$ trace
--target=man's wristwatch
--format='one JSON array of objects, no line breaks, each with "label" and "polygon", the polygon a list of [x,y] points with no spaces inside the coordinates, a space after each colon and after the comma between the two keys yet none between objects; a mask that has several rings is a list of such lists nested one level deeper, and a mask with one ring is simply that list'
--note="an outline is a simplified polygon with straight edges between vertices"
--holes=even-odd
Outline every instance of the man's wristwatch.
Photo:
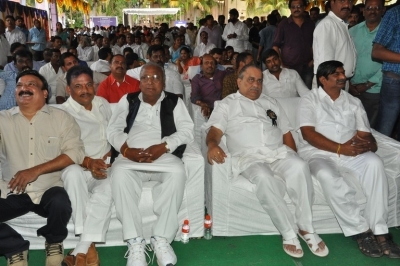
[{"label": "man's wristwatch", "polygon": [[168,144],[165,142],[164,143],[166,150],[166,152],[169,153],[170,151]]}]

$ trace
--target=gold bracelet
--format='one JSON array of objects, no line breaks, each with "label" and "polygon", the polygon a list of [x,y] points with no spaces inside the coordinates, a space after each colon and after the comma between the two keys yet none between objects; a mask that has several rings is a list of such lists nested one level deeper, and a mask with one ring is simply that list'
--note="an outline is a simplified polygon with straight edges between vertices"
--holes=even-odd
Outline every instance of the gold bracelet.
[{"label": "gold bracelet", "polygon": [[337,154],[340,158],[340,150],[341,146],[339,143],[337,151]]},{"label": "gold bracelet", "polygon": [[128,148],[129,150],[129,147],[127,147],[124,149],[123,156],[126,157],[126,155],[125,155]]},{"label": "gold bracelet", "polygon": [[89,156],[87,160],[86,168],[89,169],[89,164],[90,160]]}]

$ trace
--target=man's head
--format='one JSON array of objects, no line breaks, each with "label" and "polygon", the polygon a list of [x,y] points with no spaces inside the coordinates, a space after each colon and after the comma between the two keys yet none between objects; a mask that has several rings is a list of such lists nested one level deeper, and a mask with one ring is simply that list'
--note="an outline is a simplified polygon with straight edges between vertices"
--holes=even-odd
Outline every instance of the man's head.
[{"label": "man's head", "polygon": [[215,59],[217,64],[220,64],[222,60],[222,49],[218,48],[212,48],[214,49],[210,50],[209,54]]},{"label": "man's head", "polygon": [[360,15],[360,12],[358,7],[353,6],[351,10],[350,14],[347,20],[349,28],[354,26],[358,23]]},{"label": "man's head", "polygon": [[73,47],[71,47],[68,49],[68,53],[69,52],[76,56],[77,57],[78,56],[77,51],[77,49]]},{"label": "man's head", "polygon": [[353,5],[353,1],[351,0],[330,0],[331,10],[336,16],[343,20],[347,20],[347,19],[349,16]]},{"label": "man's head", "polygon": [[306,1],[304,0],[289,0],[289,7],[291,14],[291,16],[295,18],[299,18],[304,16],[304,13],[306,5]]},{"label": "man's head", "polygon": [[102,42],[103,40],[102,46],[105,47],[110,47],[110,41],[108,37],[103,37],[103,38]]},{"label": "man's head", "polygon": [[113,55],[112,52],[111,48],[105,48],[107,47],[99,49],[98,54],[99,59],[108,61],[109,63]]},{"label": "man's head", "polygon": [[53,50],[49,48],[45,48],[43,51],[43,58],[44,62],[49,63],[51,59],[52,55],[52,51],[50,50]]},{"label": "man's head", "polygon": [[128,45],[132,45],[134,43],[134,39],[132,34],[131,33],[127,33],[126,36],[126,41]]},{"label": "man's head", "polygon": [[74,100],[88,110],[91,110],[92,105],[92,101],[94,98],[95,94],[93,78],[93,71],[89,68],[77,65],[70,68],[67,73],[66,77],[67,85],[66,90]]},{"label": "man's head", "polygon": [[81,36],[80,43],[81,47],[84,48],[90,46],[90,42],[88,38],[84,36]]},{"label": "man's head", "polygon": [[16,78],[16,88],[15,93],[16,101],[18,105],[22,109],[26,107],[28,108],[32,108],[36,110],[40,110],[44,105],[48,96],[48,84],[45,78],[36,71],[34,70],[28,70],[26,71],[20,72]]},{"label": "man's head", "polygon": [[312,7],[310,10],[310,20],[315,23],[318,21],[319,17],[320,10],[319,7]]},{"label": "man's head", "polygon": [[136,68],[140,66],[139,59],[138,55],[135,53],[130,53],[125,56],[127,64],[128,69],[132,69]]},{"label": "man's head", "polygon": [[249,99],[254,101],[255,100],[259,98],[262,92],[262,88],[263,78],[261,70],[254,65],[252,64],[248,64],[243,67],[239,72],[237,82],[240,94],[241,94]]},{"label": "man's head", "polygon": [[154,45],[150,46],[147,52],[148,56],[148,59],[152,62],[159,65],[159,66],[163,68],[164,67],[165,57],[165,51],[163,46],[159,45]]},{"label": "man's head", "polygon": [[96,40],[95,43],[100,49],[103,45],[103,36],[102,36],[98,34],[96,37],[98,38]]},{"label": "man's head", "polygon": [[241,52],[243,53],[239,53],[236,59],[236,70],[238,74],[244,66],[252,63],[253,61],[253,57],[250,53],[246,52]]},{"label": "man's head", "polygon": [[244,22],[248,28],[251,28],[253,24],[253,19],[251,18],[247,18]]},{"label": "man's head", "polygon": [[121,77],[125,76],[127,67],[125,57],[121,55],[116,55],[112,58],[110,68],[111,68],[111,72],[112,76],[117,77]]},{"label": "man's head", "polygon": [[212,15],[208,15],[204,18],[206,19],[206,23],[207,27],[213,27],[213,25],[214,19]]},{"label": "man's head", "polygon": [[13,54],[13,58],[14,64],[19,73],[20,72],[27,70],[32,70],[33,64],[33,57],[31,52],[27,50],[23,49],[17,51]]},{"label": "man's head", "polygon": [[54,36],[53,47],[55,49],[61,49],[62,43],[62,38],[58,36]]},{"label": "man's head", "polygon": [[215,72],[217,63],[214,57],[208,54],[206,54],[202,57],[201,62],[201,68],[204,75],[209,76],[213,76]]},{"label": "man's head", "polygon": [[208,33],[206,31],[202,31],[200,34],[200,39],[202,43],[207,44],[208,42]]},{"label": "man's head", "polygon": [[137,45],[141,45],[142,41],[142,34],[139,33],[139,34],[134,35],[134,43]]},{"label": "man's head", "polygon": [[231,59],[234,52],[234,48],[231,46],[226,46],[225,49],[226,50],[228,59]]},{"label": "man's head", "polygon": [[118,37],[117,41],[117,45],[121,47],[125,44],[126,38],[124,34],[120,34]]},{"label": "man's head", "polygon": [[24,25],[24,21],[22,17],[21,16],[17,16],[16,18],[15,16],[15,20],[16,26],[21,27],[25,26]]},{"label": "man's head", "polygon": [[51,60],[50,58],[50,63],[54,66],[59,66],[61,53],[59,49],[51,49],[52,55]]},{"label": "man's head", "polygon": [[37,19],[35,19],[34,22],[34,26],[38,29],[40,30],[41,28],[41,22]]},{"label": "man's head", "polygon": [[69,52],[66,52],[62,54],[60,58],[60,65],[63,71],[66,72],[71,68],[74,66],[78,66],[79,65],[77,57],[73,54]]},{"label": "man's head", "polygon": [[156,102],[160,97],[165,86],[165,76],[164,69],[156,63],[150,62],[143,66],[140,72],[140,88],[143,96],[143,100],[151,104]]},{"label": "man's head", "polygon": [[222,27],[224,25],[225,21],[225,16],[223,15],[219,15],[218,18],[218,22]]},{"label": "man's head", "polygon": [[161,36],[156,36],[154,39],[154,45],[162,45],[162,40]]},{"label": "man's head", "polygon": [[273,49],[268,49],[267,51],[263,53],[264,62],[267,68],[271,74],[278,73],[282,72],[281,71],[281,61],[278,52],[277,52]]},{"label": "man's head", "polygon": [[346,79],[345,72],[343,68],[343,63],[338,61],[332,60],[321,63],[318,67],[316,77],[317,75],[317,84],[322,87],[325,91],[334,89],[335,90],[340,90],[345,87]]},{"label": "man's head", "polygon": [[269,25],[271,25],[276,26],[278,21],[277,20],[276,16],[272,14],[271,14],[267,16],[267,21]]},{"label": "man's head", "polygon": [[238,20],[239,16],[239,13],[237,9],[235,8],[234,8],[230,10],[229,13],[230,21],[235,24]]},{"label": "man's head", "polygon": [[191,32],[194,28],[194,24],[191,22],[190,21],[187,25],[187,29],[191,30]]},{"label": "man's head", "polygon": [[384,0],[366,0],[365,5],[363,12],[365,19],[366,23],[369,24],[375,24],[380,22],[383,15],[385,11],[384,2]]},{"label": "man's head", "polygon": [[13,30],[15,27],[15,18],[13,16],[9,15],[7,15],[5,19],[6,26],[9,30]]},{"label": "man's head", "polygon": [[259,26],[260,24],[260,20],[258,16],[254,16],[256,17],[253,17],[253,25],[255,26]]}]

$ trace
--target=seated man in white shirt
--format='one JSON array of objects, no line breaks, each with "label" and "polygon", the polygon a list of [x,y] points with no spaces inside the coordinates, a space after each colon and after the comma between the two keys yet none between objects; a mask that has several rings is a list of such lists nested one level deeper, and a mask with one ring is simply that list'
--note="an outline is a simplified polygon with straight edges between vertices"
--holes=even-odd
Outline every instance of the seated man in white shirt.
[{"label": "seated man in white shirt", "polygon": [[44,76],[48,83],[51,89],[51,96],[49,99],[48,103],[51,104],[55,104],[56,102],[56,92],[57,78],[64,75],[64,74],[59,64],[60,57],[61,55],[60,50],[56,49],[52,49],[51,52],[52,52],[52,56],[49,63],[46,64],[40,68],[39,73],[43,76]]},{"label": "seated man in white shirt", "polygon": [[93,61],[97,61],[99,58],[99,57],[98,53],[101,48],[102,48],[103,44],[103,36],[99,34],[98,34],[95,36],[96,38],[95,44],[91,47],[93,47]]},{"label": "seated man in white shirt", "polygon": [[[319,87],[314,89],[308,94],[301,98],[297,113],[297,126],[303,137],[300,141],[299,155],[309,163],[311,174],[317,179],[321,186],[326,200],[331,208],[345,236],[352,236],[357,241],[360,251],[365,255],[371,257],[380,257],[384,254],[390,258],[400,258],[400,248],[392,240],[388,233],[387,219],[388,215],[388,183],[385,173],[383,162],[374,152],[378,149],[377,144],[371,132],[366,113],[360,100],[350,95],[344,90],[346,79],[343,63],[331,60],[320,64],[317,70],[317,80]],[[359,182],[367,200],[363,213],[356,199],[356,190],[343,178],[343,172],[352,172]]]},{"label": "seated man in white shirt", "polygon": [[[66,88],[67,88],[67,84],[66,75],[68,70],[74,66],[80,65],[79,62],[78,58],[73,54],[69,52],[65,52],[67,53],[62,54],[60,58],[60,65],[64,73],[63,76],[61,76],[57,78],[56,92],[56,102],[57,104],[61,104],[65,102],[68,98],[70,96]],[[107,76],[98,72],[94,71],[93,72],[94,89],[97,93],[97,89],[100,83],[107,78]],[[86,67],[88,66],[83,66]]]},{"label": "seated man in white shirt", "polygon": [[[186,179],[186,175],[181,158],[187,143],[193,142],[193,123],[183,102],[180,98],[171,93],[164,92],[165,82],[165,75],[163,69],[160,65],[151,62],[141,67],[140,92],[128,94],[122,97],[112,115],[107,131],[107,137],[112,146],[120,153],[114,162],[111,169],[111,180],[112,192],[118,219],[122,222],[124,240],[127,240],[128,247],[127,258],[127,266],[147,266],[145,251],[146,242],[143,237],[142,220],[138,206],[143,182],[151,180],[160,182],[153,188],[154,209],[157,219],[152,231],[152,236],[150,241],[160,266],[169,266],[177,264],[177,258],[169,243],[173,240],[179,227],[179,223],[177,215],[182,201]],[[128,114],[130,118],[127,125]]]},{"label": "seated man in white shirt", "polygon": [[194,56],[202,57],[205,54],[209,53],[212,49],[216,47],[213,43],[208,42],[208,34],[206,31],[202,31],[200,34],[200,39],[201,41],[199,45],[198,44],[194,50],[193,55]]},{"label": "seated man in white shirt", "polygon": [[81,130],[81,136],[85,149],[85,155],[84,159],[80,165],[76,164],[69,166],[63,171],[62,176],[64,187],[68,194],[71,201],[72,209],[72,216],[75,226],[75,235],[80,235],[80,240],[75,249],[70,251],[63,261],[68,266],[75,266],[98,265],[100,264],[98,255],[93,242],[106,242],[105,236],[110,222],[112,198],[110,181],[107,170],[110,165],[107,162],[107,157],[111,156],[111,145],[107,142],[106,132],[107,126],[111,116],[111,108],[108,102],[102,97],[95,96],[93,76],[93,72],[88,68],[78,65],[69,69],[66,77],[68,86],[67,90],[71,97],[62,105],[62,109],[74,117]]},{"label": "seated man in white shirt", "polygon": [[111,48],[103,48],[99,50],[98,55],[99,59],[90,66],[90,68],[94,71],[96,71],[108,76],[111,72],[110,63],[112,57],[112,55],[113,57]]},{"label": "seated man in white shirt", "polygon": [[93,54],[94,54],[92,45],[91,47],[90,45],[90,41],[87,37],[83,36],[81,36],[80,43],[77,48],[78,56],[79,59],[86,62],[94,60],[93,59]]},{"label": "seated man in white shirt", "polygon": [[275,98],[294,97],[303,96],[310,92],[310,91],[305,84],[301,78],[297,71],[290,69],[281,67],[281,60],[279,54],[273,49],[268,49],[263,55],[263,59],[267,69],[263,73],[263,93],[271,97]]},{"label": "seated man in white shirt", "polygon": [[[208,132],[206,141],[208,148],[208,162],[222,164],[226,155],[219,146],[222,136],[226,135],[227,147],[232,155],[232,170],[235,177],[240,174],[255,185],[255,191],[261,205],[271,218],[278,231],[282,234],[284,251],[290,256],[298,258],[303,257],[303,251],[297,236],[306,241],[310,249],[315,255],[323,257],[328,255],[328,249],[320,237],[316,234],[312,224],[312,215],[311,206],[313,202],[313,186],[308,165],[297,156],[295,143],[290,131],[291,127],[284,111],[275,99],[261,93],[262,81],[262,73],[255,65],[245,65],[239,73],[237,80],[239,91],[229,95],[221,101],[216,101],[214,110],[207,124]],[[284,199],[285,192],[288,194],[296,208],[294,219]]]},{"label": "seated man in white shirt", "polygon": [[[173,93],[177,95],[182,98],[183,96],[184,87],[179,73],[178,72],[166,67],[164,67],[165,53],[163,46],[159,45],[151,45],[148,50],[148,57],[150,61],[159,65],[164,69],[166,77],[165,86],[165,91]],[[140,74],[142,67],[136,67],[138,68],[131,69],[127,71],[127,75],[128,75],[140,81]]]}]

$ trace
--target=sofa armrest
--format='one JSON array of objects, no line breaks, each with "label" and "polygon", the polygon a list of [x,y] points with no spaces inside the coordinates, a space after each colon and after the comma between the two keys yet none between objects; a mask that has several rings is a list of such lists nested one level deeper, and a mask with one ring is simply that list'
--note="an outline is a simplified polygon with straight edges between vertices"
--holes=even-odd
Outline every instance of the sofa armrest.
[{"label": "sofa armrest", "polygon": [[372,129],[372,133],[375,138],[377,142],[378,149],[376,153],[382,160],[384,164],[385,170],[387,177],[392,179],[396,179],[400,177],[400,142],[397,141],[378,132]]}]

